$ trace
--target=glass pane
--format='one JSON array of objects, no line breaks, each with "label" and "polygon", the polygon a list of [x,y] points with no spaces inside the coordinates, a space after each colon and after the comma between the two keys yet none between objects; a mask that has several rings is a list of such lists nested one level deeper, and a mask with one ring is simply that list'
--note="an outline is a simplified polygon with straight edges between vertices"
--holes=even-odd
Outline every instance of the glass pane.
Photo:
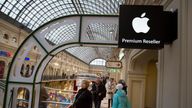
[{"label": "glass pane", "polygon": [[90,65],[94,65],[105,66],[106,62],[106,60],[102,59],[97,59],[93,60],[90,64]]},{"label": "glass pane", "polygon": [[[125,0],[84,0],[74,1],[74,5],[71,0],[24,0],[10,0],[4,1],[6,0],[0,0],[0,5],[1,9],[0,11],[8,15],[12,18],[20,22],[25,25],[29,28],[33,30],[34,30],[41,25],[51,20],[59,17],[64,16],[75,14],[98,14],[117,15],[119,12],[119,5],[125,3]],[[27,16],[32,20],[28,20],[24,22],[24,20]],[[37,17],[38,18],[34,20],[35,17]],[[75,8],[76,6],[76,10]]]},{"label": "glass pane", "polygon": [[28,108],[29,104],[29,101],[30,93],[28,89],[20,87],[19,89],[18,87],[17,94],[17,108]]}]

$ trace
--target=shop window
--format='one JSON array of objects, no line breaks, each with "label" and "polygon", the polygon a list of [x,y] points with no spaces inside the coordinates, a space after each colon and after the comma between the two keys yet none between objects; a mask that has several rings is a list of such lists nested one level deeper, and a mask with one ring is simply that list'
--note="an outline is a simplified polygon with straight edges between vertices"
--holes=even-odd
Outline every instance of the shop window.
[{"label": "shop window", "polygon": [[4,61],[0,61],[0,79],[2,79],[4,75],[5,67],[5,62]]},{"label": "shop window", "polygon": [[12,40],[15,44],[17,42],[17,38],[15,37],[13,37]]},{"label": "shop window", "polygon": [[18,87],[17,96],[17,108],[28,108],[29,104],[29,101],[30,93],[28,89],[21,87],[19,89]]},{"label": "shop window", "polygon": [[7,40],[9,39],[9,35],[8,34],[4,34],[3,38]]},{"label": "shop window", "polygon": [[29,76],[30,69],[30,65],[28,65],[30,64],[26,65],[24,75],[25,77],[29,77],[30,75]]},{"label": "shop window", "polygon": [[21,75],[21,76],[25,77],[29,77],[33,74],[34,68],[34,66],[29,67],[31,66],[28,64],[26,65],[22,64],[20,73]]},{"label": "shop window", "polygon": [[34,46],[34,50],[37,50],[37,46]]}]

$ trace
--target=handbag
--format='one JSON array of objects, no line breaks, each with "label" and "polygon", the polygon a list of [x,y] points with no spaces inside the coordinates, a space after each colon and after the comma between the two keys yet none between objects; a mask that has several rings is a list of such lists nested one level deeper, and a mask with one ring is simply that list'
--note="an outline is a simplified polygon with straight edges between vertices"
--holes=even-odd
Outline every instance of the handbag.
[{"label": "handbag", "polygon": [[76,108],[75,104],[77,103],[79,99],[86,91],[82,92],[84,93],[81,93],[79,97],[74,101],[72,105],[67,108]]}]

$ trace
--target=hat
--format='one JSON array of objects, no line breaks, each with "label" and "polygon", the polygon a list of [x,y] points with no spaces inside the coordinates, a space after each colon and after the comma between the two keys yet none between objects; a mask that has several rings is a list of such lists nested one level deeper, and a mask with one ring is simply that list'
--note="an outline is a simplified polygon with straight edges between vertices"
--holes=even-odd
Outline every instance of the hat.
[{"label": "hat", "polygon": [[117,84],[116,87],[116,89],[120,90],[123,89],[123,85],[121,84]]}]

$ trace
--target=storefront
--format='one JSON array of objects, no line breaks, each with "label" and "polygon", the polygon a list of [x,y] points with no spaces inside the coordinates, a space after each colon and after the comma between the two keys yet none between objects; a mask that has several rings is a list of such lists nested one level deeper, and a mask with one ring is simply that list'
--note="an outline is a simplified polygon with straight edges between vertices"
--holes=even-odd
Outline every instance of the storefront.
[{"label": "storefront", "polygon": [[[172,32],[164,37],[162,42],[160,35],[164,33],[158,29],[153,30],[148,27],[144,27],[144,31],[140,29],[136,29],[138,24],[136,22],[133,24],[129,22],[129,24],[123,23],[131,26],[132,31],[130,31],[120,39],[124,44],[130,48],[138,48],[136,49],[125,49],[125,57],[122,59],[123,67],[117,76],[126,80],[129,88],[129,96],[134,107],[137,108],[152,107],[156,106],[158,108],[191,108],[192,92],[191,79],[192,81],[192,49],[191,37],[192,33],[192,22],[191,20],[192,0],[167,0],[143,1],[135,0],[133,1],[114,1],[115,5],[111,2],[103,1],[103,3],[99,3],[99,7],[95,6],[89,7],[88,5],[88,10],[83,8],[86,6],[80,6],[87,4],[95,4],[88,1],[81,3],[77,1],[71,6],[69,6],[72,11],[60,13],[65,17],[58,18],[58,15],[54,14],[58,12],[58,8],[50,14],[48,10],[45,15],[49,15],[47,16],[39,15],[39,13],[45,13],[38,8],[40,12],[36,12],[37,14],[23,14],[33,12],[31,11],[26,12],[23,5],[23,9],[18,11],[19,15],[17,16],[15,12],[11,12],[14,8],[18,9],[15,3],[14,7],[9,1],[4,1],[0,8],[2,13],[8,15],[4,19],[15,16],[15,20],[9,20],[9,22],[15,23],[19,27],[19,20],[24,25],[34,31],[30,34],[19,48],[14,57],[14,61],[10,65],[7,80],[7,86],[5,92],[4,108],[10,107],[10,102],[12,106],[36,107],[37,108],[39,104],[39,99],[41,83],[43,78],[43,73],[49,61],[61,51],[74,47],[70,52],[74,52],[75,54],[79,54],[80,50],[73,50],[76,49],[81,49],[82,47],[86,47],[87,52],[93,51],[92,48],[96,46],[97,54],[105,57],[103,53],[101,53],[103,50],[97,47],[108,47],[117,48],[118,44],[118,19],[119,5],[122,4],[136,5],[141,4],[158,5],[164,5],[160,10],[172,12],[178,11],[178,32],[177,39],[170,42],[170,37]],[[63,69],[68,73],[77,72],[77,70],[89,70],[89,67],[78,67],[78,63],[67,60],[67,67],[60,70],[53,64],[46,76],[62,76]],[[32,58],[27,54],[36,46],[39,50],[35,60],[35,64],[28,65],[27,61],[24,61],[26,57]],[[164,17],[154,15],[156,22],[163,27]],[[61,95],[65,95],[65,91],[55,90],[59,92],[53,94],[51,89],[49,92],[53,98],[56,94]],[[0,73],[4,73],[4,66],[10,62],[0,62]],[[13,95],[14,97],[11,102],[12,93],[22,95],[18,96],[20,100],[26,98],[27,101],[17,102],[17,95]],[[136,16],[142,18],[148,17],[148,12],[142,12]],[[173,28],[171,27],[177,27],[170,24],[160,30],[168,30]],[[152,30],[157,38],[148,38],[148,37],[153,36],[146,33],[151,30]],[[89,63],[89,61],[93,53],[88,56],[82,58]],[[155,94],[151,97],[154,98],[155,102],[151,103],[151,98],[145,97],[151,94]],[[32,2],[31,2],[25,6],[35,10],[36,11],[35,7],[30,7]],[[104,14],[108,15],[87,15],[87,13]],[[69,3],[62,2],[65,6],[61,6],[62,10],[68,10],[63,8]],[[146,34],[147,38],[141,38],[140,34]],[[82,13],[83,15],[68,16],[68,15]],[[42,21],[50,21],[40,27],[38,26],[44,23]],[[30,15],[37,19],[36,21],[31,20]],[[125,36],[134,33],[131,37],[130,39]],[[43,3],[38,3],[38,0],[33,2],[37,4],[43,5]],[[22,19],[25,15],[30,21]],[[13,7],[13,9],[8,9],[7,4]],[[50,2],[50,4],[58,3],[58,1]],[[151,50],[147,48],[156,49],[158,46],[158,50]],[[165,40],[167,37],[169,45]],[[51,15],[55,18],[47,17]],[[142,47],[146,49],[137,49]],[[32,65],[34,65],[33,72],[32,69]],[[65,96],[71,99],[71,96]],[[133,35],[136,33],[140,36]],[[157,13],[161,13],[158,9]],[[151,83],[151,79],[155,84]],[[151,87],[156,89],[148,89]],[[25,96],[22,94],[30,94]],[[23,4],[18,1],[18,4]],[[4,36],[7,40],[7,35]],[[137,36],[134,39],[132,36]],[[58,98],[65,98],[62,96]],[[85,55],[87,53],[81,53]],[[27,64],[23,66],[26,62]]]}]

